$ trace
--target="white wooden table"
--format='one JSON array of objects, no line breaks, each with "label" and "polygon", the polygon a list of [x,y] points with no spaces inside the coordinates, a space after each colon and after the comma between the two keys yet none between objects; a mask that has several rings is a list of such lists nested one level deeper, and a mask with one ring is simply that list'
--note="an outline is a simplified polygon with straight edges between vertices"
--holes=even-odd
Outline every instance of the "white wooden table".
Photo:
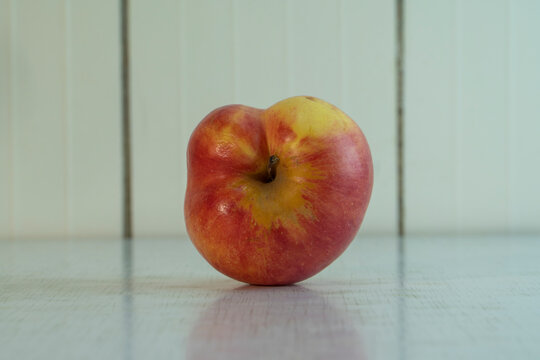
[{"label": "white wooden table", "polygon": [[540,359],[540,237],[519,237],[407,238],[402,252],[397,238],[358,238],[341,258],[320,274],[296,286],[278,287],[250,287],[226,278],[207,265],[187,239],[138,239],[130,243],[119,240],[0,240],[0,359],[314,359]]}]

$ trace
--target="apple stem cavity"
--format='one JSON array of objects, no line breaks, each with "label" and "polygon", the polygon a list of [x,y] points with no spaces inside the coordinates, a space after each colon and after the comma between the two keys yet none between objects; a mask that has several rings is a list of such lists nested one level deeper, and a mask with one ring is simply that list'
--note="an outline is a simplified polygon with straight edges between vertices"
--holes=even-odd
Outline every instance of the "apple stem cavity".
[{"label": "apple stem cavity", "polygon": [[267,175],[266,182],[269,183],[273,181],[276,178],[277,168],[278,165],[280,160],[278,156],[276,155],[271,155],[268,162],[267,169]]}]

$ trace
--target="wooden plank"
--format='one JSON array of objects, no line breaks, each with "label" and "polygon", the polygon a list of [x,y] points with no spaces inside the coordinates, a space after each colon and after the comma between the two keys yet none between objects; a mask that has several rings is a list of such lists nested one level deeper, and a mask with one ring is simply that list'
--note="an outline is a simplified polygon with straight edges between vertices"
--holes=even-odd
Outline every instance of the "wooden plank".
[{"label": "wooden plank", "polygon": [[10,89],[11,77],[10,65],[12,52],[11,35],[11,21],[10,17],[11,9],[9,0],[0,0],[0,46],[3,50],[0,54],[0,88],[0,238],[6,238],[12,236],[12,215],[11,210],[12,196],[12,182],[11,129],[12,125],[11,112],[11,93]]},{"label": "wooden plank", "polygon": [[236,68],[235,63],[237,59],[234,48],[234,25],[235,21],[234,4],[231,0],[218,2],[207,0],[195,2],[184,0],[181,3],[181,65],[180,69],[181,87],[180,105],[181,109],[181,145],[182,177],[180,178],[182,215],[181,228],[185,233],[185,225],[183,221],[183,205],[187,179],[186,170],[185,156],[190,135],[201,120],[211,111],[218,107],[236,102],[235,86]]},{"label": "wooden plank", "polygon": [[235,102],[255,107],[266,108],[287,96],[287,85],[290,75],[287,70],[287,20],[285,15],[287,7],[285,1],[259,1],[243,0],[234,2],[234,86]]},{"label": "wooden plank", "polygon": [[290,95],[308,95],[321,98],[339,107],[342,105],[342,53],[340,21],[341,13],[338,3],[321,0],[302,0],[287,3],[287,22],[288,40],[287,44],[289,91]]},{"label": "wooden plank", "polygon": [[128,242],[93,239],[0,241],[0,358],[5,359],[129,359],[135,357],[145,359],[424,359],[540,359],[540,243],[537,236],[499,236],[417,237],[409,236],[405,252],[398,252],[395,237],[367,237],[357,239],[337,261],[315,276],[294,286],[267,287],[246,285],[227,278],[208,265],[186,238],[171,239],[141,238]]},{"label": "wooden plank", "polygon": [[65,15],[64,2],[59,0],[40,2],[23,0],[10,3],[15,7],[12,11],[13,46],[14,52],[11,72],[13,77],[12,99],[13,149],[13,216],[15,236],[48,236],[65,235],[67,226],[66,218],[67,210],[66,183],[66,119],[65,114],[66,100],[65,77]]},{"label": "wooden plank", "polygon": [[459,89],[457,59],[458,50],[456,1],[406,1],[405,21],[405,129],[404,134],[405,168],[404,180],[405,186],[405,229],[407,233],[452,233],[457,231],[458,223],[458,179],[460,175],[458,159],[458,136],[462,135],[458,125],[457,98]]},{"label": "wooden plank", "polygon": [[463,2],[459,14],[459,41],[461,48],[458,57],[460,77],[458,112],[459,131],[458,136],[458,208],[458,230],[468,232],[495,232],[506,231],[508,227],[508,154],[507,131],[508,109],[508,23],[507,4],[505,0],[490,1],[488,6],[483,2]]},{"label": "wooden plank", "polygon": [[374,184],[371,201],[360,233],[381,234],[393,234],[397,233],[396,135],[395,104],[396,99],[395,44],[396,39],[394,26],[395,14],[395,2],[391,0],[379,1],[367,1],[343,0],[341,9],[340,34],[342,53],[342,109],[354,119],[364,132],[371,148],[374,165]]},{"label": "wooden plank", "polygon": [[214,108],[234,102],[232,2],[228,1],[219,2],[207,1],[164,2],[158,7],[137,0],[132,4],[132,20],[131,25],[133,44],[132,52],[133,68],[132,76],[133,86],[133,149],[134,229],[137,236],[148,234],[157,235],[175,235],[186,232],[183,217],[183,202],[186,183],[186,148],[191,132],[202,118]]},{"label": "wooden plank", "polygon": [[[406,158],[406,218],[408,233],[427,232],[433,233],[442,232],[499,232],[508,230],[509,197],[508,92],[508,18],[506,1],[491,2],[488,6],[481,2],[440,2],[412,1],[407,3],[406,118],[405,154]],[[478,19],[482,19],[482,26],[478,26]]]},{"label": "wooden plank", "polygon": [[510,34],[509,43],[510,48],[509,71],[509,138],[509,199],[509,227],[512,232],[538,232],[540,228],[540,190],[538,186],[540,182],[540,168],[538,164],[540,157],[540,143],[537,138],[540,133],[540,109],[539,105],[540,93],[540,43],[537,38],[540,31],[540,2],[533,0],[509,1],[509,30]]},{"label": "wooden plank", "polygon": [[[394,124],[393,119],[394,76],[393,71],[393,4],[390,0],[381,4],[346,2],[341,6],[328,2],[258,2],[237,0],[233,2],[180,2],[179,9],[175,3],[164,3],[158,9],[137,1],[133,3],[133,44],[134,195],[135,231],[138,235],[161,234],[177,234],[184,231],[182,213],[185,184],[185,151],[190,134],[201,119],[214,108],[234,102],[265,108],[284,97],[306,93],[321,97],[341,107],[348,101],[347,111],[360,123],[373,146],[379,182],[374,192],[373,202],[364,229],[368,232],[395,232],[396,217]],[[367,66],[377,66],[375,72],[361,70]],[[370,56],[363,56],[373,48],[377,49]],[[180,21],[180,29],[174,27]]]},{"label": "wooden plank", "polygon": [[121,157],[120,110],[119,8],[117,3],[103,0],[88,2],[68,2],[67,15],[68,41],[66,45],[67,61],[67,84],[68,158],[67,190],[68,204],[69,236],[117,236],[121,235],[122,211],[121,178]]},{"label": "wooden plank", "polygon": [[181,185],[182,170],[185,165],[185,152],[182,146],[182,129],[180,113],[180,48],[180,9],[177,1],[162,1],[159,7],[145,1],[135,1],[131,3],[131,20],[130,24],[131,42],[132,108],[132,160],[133,212],[134,234],[138,236],[147,234],[159,235],[180,233],[183,228],[183,189]]}]

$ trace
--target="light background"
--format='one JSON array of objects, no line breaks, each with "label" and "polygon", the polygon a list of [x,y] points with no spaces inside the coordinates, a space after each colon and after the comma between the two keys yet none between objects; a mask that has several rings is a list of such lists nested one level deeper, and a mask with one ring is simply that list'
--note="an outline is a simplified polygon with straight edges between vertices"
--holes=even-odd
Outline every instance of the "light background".
[{"label": "light background", "polygon": [[[233,102],[264,108],[286,97],[300,94],[320,97],[340,107],[362,127],[371,146],[375,169],[375,186],[361,234],[384,235],[397,233],[397,184],[396,53],[397,43],[395,0],[287,1],[219,0],[211,1],[130,0],[131,113],[133,226],[135,236],[176,236],[184,234],[183,201],[186,179],[185,152],[189,136],[198,122],[212,109]],[[495,0],[451,1],[405,0],[404,133],[404,217],[406,234],[520,233],[540,231],[540,29],[540,1],[530,0]],[[113,237],[122,235],[122,167],[120,7],[117,1],[101,0],[0,0],[0,237]]]}]

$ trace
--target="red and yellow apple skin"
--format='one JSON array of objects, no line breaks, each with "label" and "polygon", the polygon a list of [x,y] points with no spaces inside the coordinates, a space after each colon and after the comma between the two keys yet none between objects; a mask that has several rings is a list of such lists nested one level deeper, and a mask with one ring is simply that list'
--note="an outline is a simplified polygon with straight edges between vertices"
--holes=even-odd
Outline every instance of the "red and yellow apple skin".
[{"label": "red and yellow apple skin", "polygon": [[360,128],[345,114],[333,105],[317,98],[300,96],[286,99],[264,110],[238,105],[231,105],[218,108],[205,117],[194,131],[189,141],[187,157],[188,169],[188,180],[184,207],[187,230],[194,245],[207,261],[220,272],[234,279],[251,284],[266,285],[281,285],[299,282],[317,274],[343,253],[358,231],[369,203],[373,181],[373,166],[368,144]]}]

